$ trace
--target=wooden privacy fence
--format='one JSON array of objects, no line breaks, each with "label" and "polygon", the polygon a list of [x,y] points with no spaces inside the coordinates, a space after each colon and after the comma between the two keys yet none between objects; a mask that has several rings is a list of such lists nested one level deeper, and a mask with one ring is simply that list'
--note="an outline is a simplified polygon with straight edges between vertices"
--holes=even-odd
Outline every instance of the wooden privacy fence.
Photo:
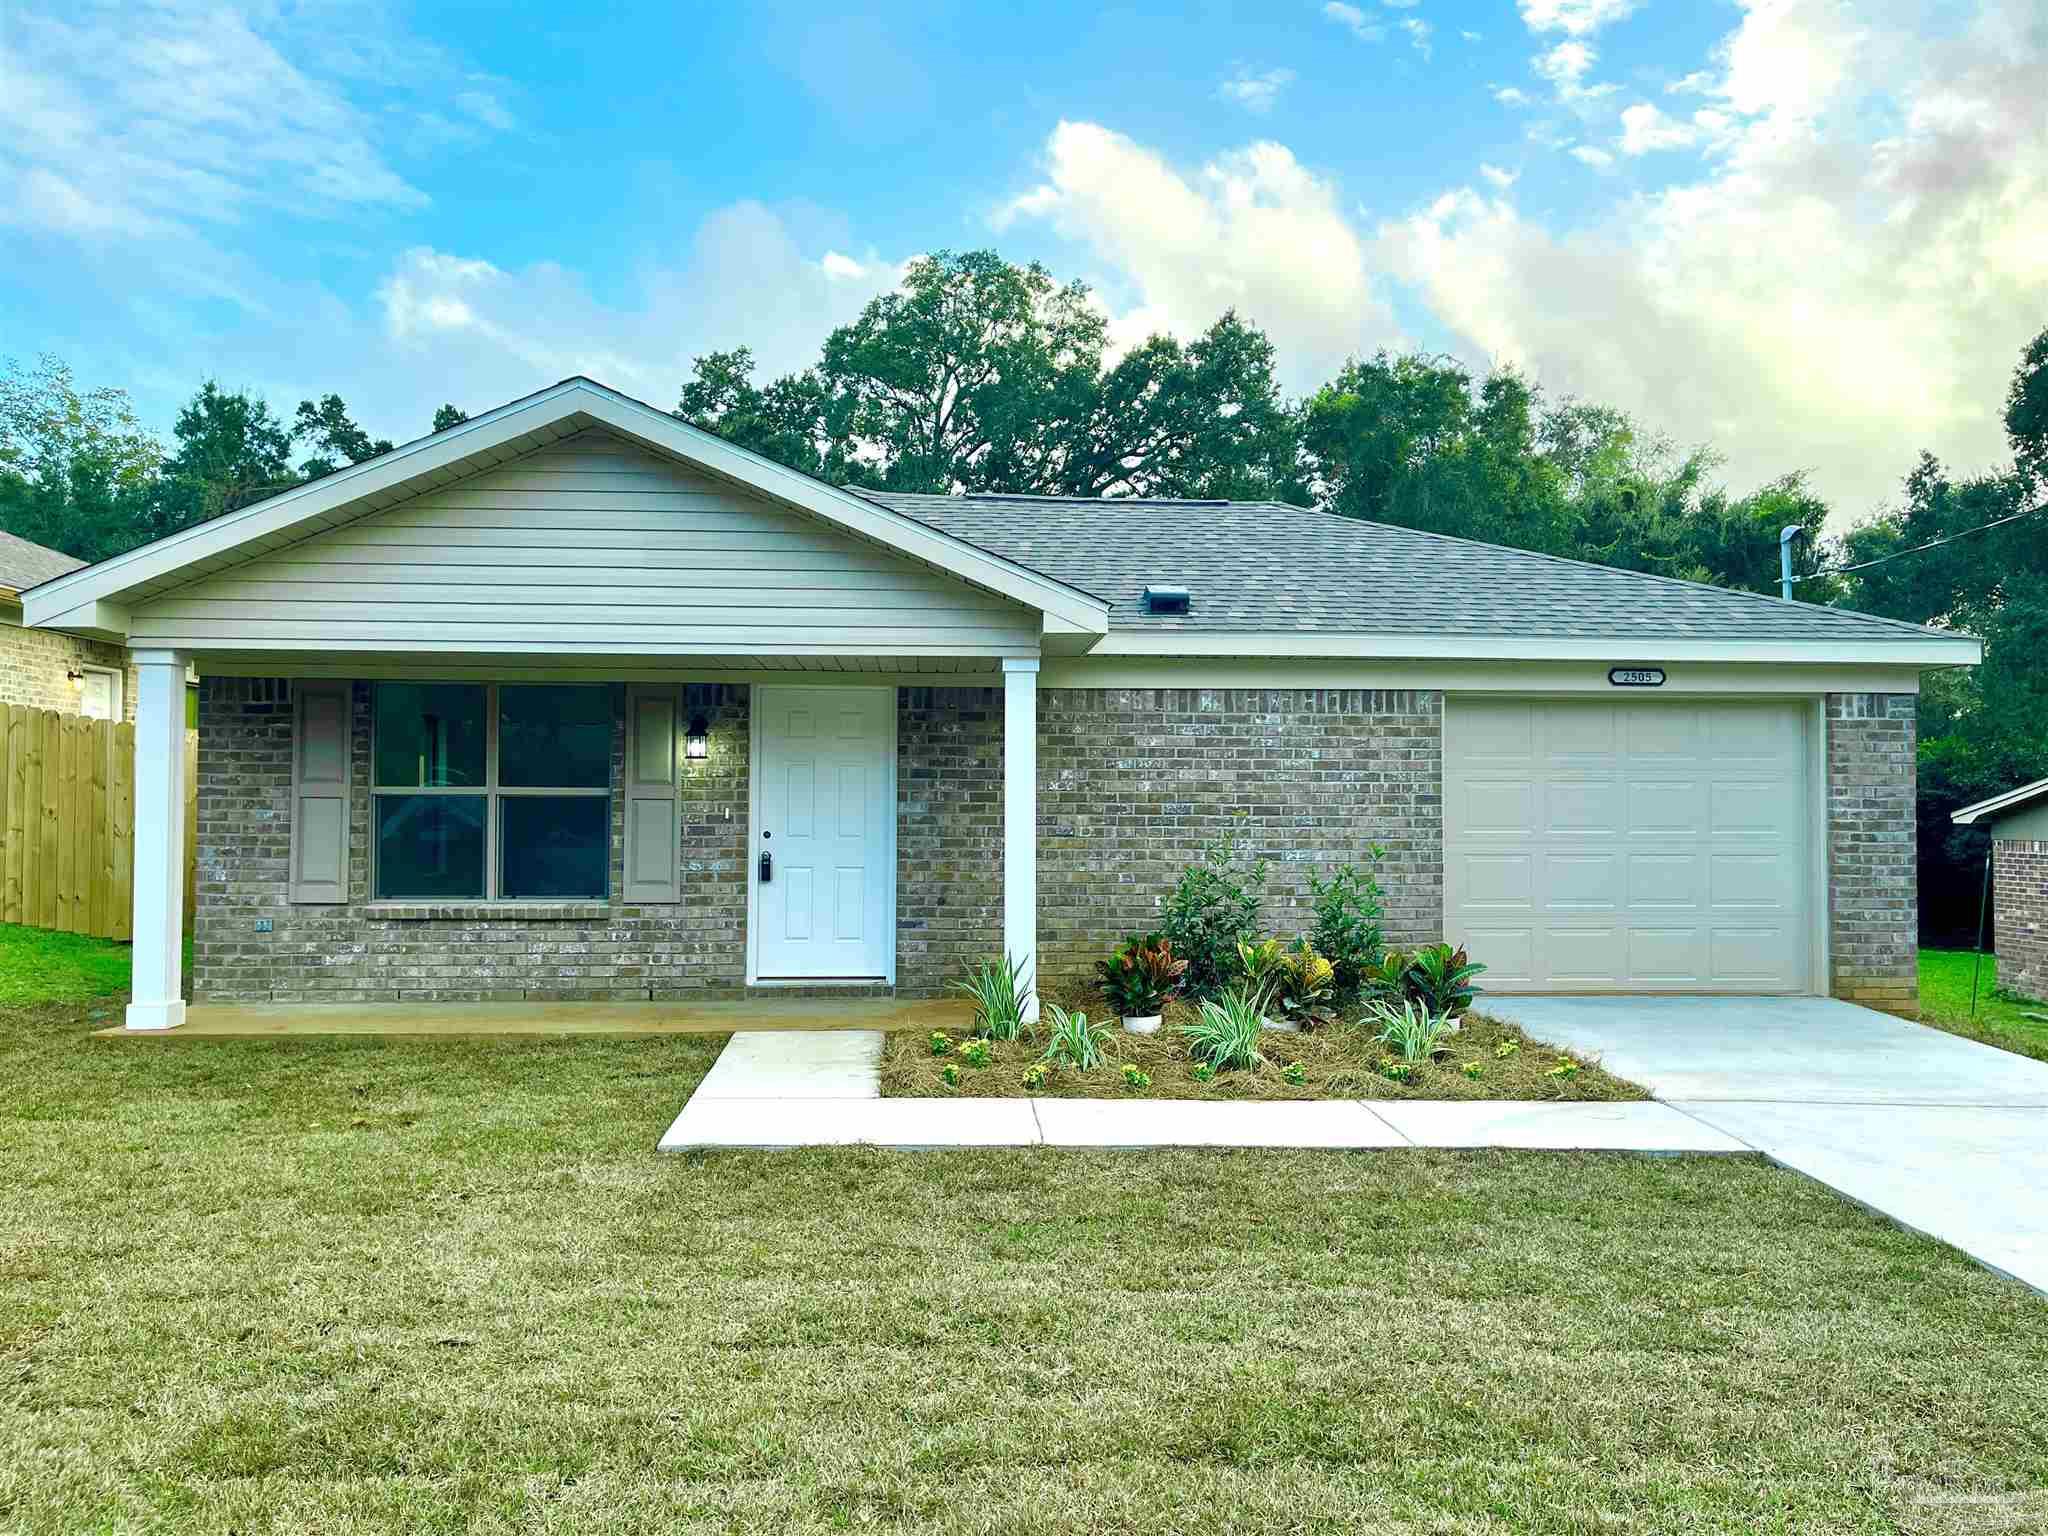
[{"label": "wooden privacy fence", "polygon": [[[132,938],[135,735],[133,725],[0,704],[0,920],[120,940]],[[185,922],[189,931],[193,913],[196,838],[197,732],[186,732]]]}]

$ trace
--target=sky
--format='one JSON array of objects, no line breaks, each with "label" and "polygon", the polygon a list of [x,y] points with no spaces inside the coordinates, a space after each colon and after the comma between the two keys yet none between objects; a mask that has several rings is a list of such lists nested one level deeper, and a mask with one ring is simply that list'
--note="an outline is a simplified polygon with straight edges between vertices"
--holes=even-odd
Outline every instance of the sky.
[{"label": "sky", "polygon": [[576,372],[669,407],[697,354],[747,344],[767,374],[800,367],[919,253],[989,247],[1091,284],[1121,345],[1159,330],[1192,337],[1230,307],[1272,335],[1289,392],[1311,391],[1349,357],[1413,348],[1526,368],[1547,391],[1619,405],[1680,447],[1712,442],[1736,491],[1803,469],[1846,521],[1886,505],[1923,447],[1965,472],[2004,463],[2001,399],[2022,347],[2048,320],[2048,7],[2035,0],[1267,0],[1260,4],[987,7],[964,4],[492,6],[329,0],[245,6],[0,2],[0,357],[62,356],[83,385],[120,385],[160,431],[204,377],[260,392],[287,416],[300,398],[338,391],[373,434],[415,438],[444,400],[477,412]]}]

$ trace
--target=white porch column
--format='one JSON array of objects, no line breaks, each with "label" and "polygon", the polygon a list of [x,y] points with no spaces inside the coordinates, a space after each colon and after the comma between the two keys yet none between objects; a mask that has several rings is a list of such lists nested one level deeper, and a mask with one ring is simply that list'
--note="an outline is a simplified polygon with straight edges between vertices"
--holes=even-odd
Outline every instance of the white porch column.
[{"label": "white porch column", "polygon": [[1004,686],[1004,948],[1006,959],[1022,962],[1033,989],[1027,1019],[1037,1018],[1037,689],[1040,664],[1037,658],[1011,658],[1003,660]]},{"label": "white porch column", "polygon": [[132,972],[132,997],[124,1020],[129,1030],[164,1030],[183,1023],[182,966],[186,781],[185,762],[186,658],[175,651],[139,650],[133,653],[139,679],[135,733],[135,793]]}]

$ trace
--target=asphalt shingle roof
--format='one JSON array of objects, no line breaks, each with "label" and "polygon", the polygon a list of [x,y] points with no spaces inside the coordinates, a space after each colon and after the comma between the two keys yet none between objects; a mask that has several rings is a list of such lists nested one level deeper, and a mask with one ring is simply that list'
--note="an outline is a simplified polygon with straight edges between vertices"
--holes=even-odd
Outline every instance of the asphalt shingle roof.
[{"label": "asphalt shingle roof", "polygon": [[[1591,564],[1275,503],[916,494],[861,490],[856,494],[1111,603],[1111,629],[1538,636],[1838,642],[1949,638],[1934,631],[1888,619]],[[1186,616],[1153,615],[1142,606],[1146,585],[1183,585],[1192,593]]]},{"label": "asphalt shingle roof", "polygon": [[19,592],[78,568],[87,563],[63,553],[0,531],[0,589]]}]

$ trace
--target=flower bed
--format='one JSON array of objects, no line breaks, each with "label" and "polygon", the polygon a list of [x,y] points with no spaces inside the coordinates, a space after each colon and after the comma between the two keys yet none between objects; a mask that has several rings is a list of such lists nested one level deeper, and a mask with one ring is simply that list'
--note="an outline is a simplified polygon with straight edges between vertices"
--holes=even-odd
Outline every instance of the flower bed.
[{"label": "flower bed", "polygon": [[[1608,1101],[1646,1099],[1647,1092],[1588,1061],[1532,1039],[1511,1025],[1479,1013],[1468,1013],[1435,1059],[1407,1064],[1374,1038],[1374,1026],[1354,1012],[1323,1028],[1301,1031],[1267,1030],[1261,1037],[1262,1067],[1217,1072],[1205,1079],[1182,1031],[1194,1011],[1177,1000],[1167,1006],[1165,1025],[1157,1035],[1133,1035],[1111,1027],[1103,1063],[1085,1072],[1065,1063],[1045,1062],[1047,1031],[1012,1041],[976,1041],[964,1034],[944,1035],[942,1054],[931,1036],[903,1031],[886,1037],[880,1084],[884,1097],[1030,1097],[1249,1100],[1374,1099]],[[1100,1009],[1099,999],[1081,999],[1077,1006]]]}]

